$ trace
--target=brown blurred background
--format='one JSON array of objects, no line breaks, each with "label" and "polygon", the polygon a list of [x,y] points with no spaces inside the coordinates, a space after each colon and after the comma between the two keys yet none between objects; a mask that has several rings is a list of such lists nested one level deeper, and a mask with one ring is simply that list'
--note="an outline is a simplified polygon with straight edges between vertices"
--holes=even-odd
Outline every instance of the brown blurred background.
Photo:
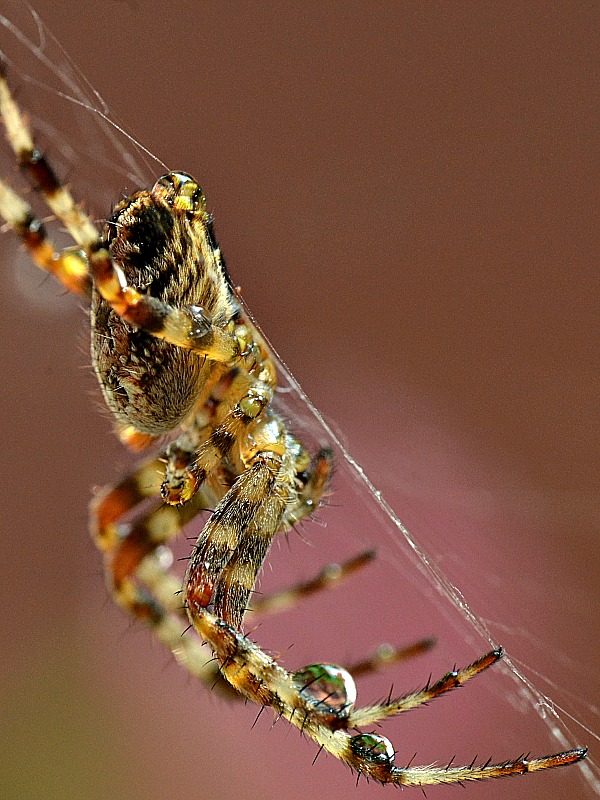
[{"label": "brown blurred background", "polygon": [[[538,687],[564,706],[573,744],[589,744],[598,758],[597,740],[567,716],[598,732],[598,720],[598,470],[597,81],[599,7],[597,3],[362,3],[194,4],[79,2],[76,11],[38,0],[36,10],[121,123],[171,167],[188,171],[202,181],[231,272],[261,325],[313,400],[343,430],[348,446],[421,543]],[[144,630],[131,626],[106,598],[98,557],[86,533],[89,489],[111,479],[131,461],[112,437],[87,365],[85,319],[76,302],[31,267],[9,233],[2,236],[2,434],[3,472],[1,710],[1,795],[11,798],[284,798],[379,797],[381,787],[354,787],[352,777],[330,757],[310,766],[316,749],[280,723],[272,731],[265,715],[251,732],[255,709],[228,706],[182,675]],[[439,646],[419,661],[365,682],[358,695],[367,702],[387,693],[392,679],[399,693],[484,652],[486,646],[381,530],[364,522],[347,497],[340,468],[337,504],[321,512],[327,528],[309,524],[289,548],[275,548],[263,585],[273,588],[307,576],[326,561],[378,544],[382,565],[345,587],[261,628],[255,637],[276,650],[294,644],[284,663],[297,667],[313,659],[356,660],[381,639],[408,641],[433,633]],[[507,675],[496,669],[465,690],[386,726],[402,761],[428,762],[547,753],[562,749]],[[15,64],[9,75],[41,131],[40,141],[99,218],[133,182],[116,172],[118,156],[94,121],[27,77],[65,91],[51,69],[67,59],[46,35],[47,68],[0,27],[0,46]],[[472,798],[584,798],[594,796],[576,767],[536,776],[467,787]],[[35,22],[23,5],[4,1],[2,12],[38,42]],[[428,790],[432,798],[466,797],[460,786]],[[3,171],[19,181],[4,146]],[[151,164],[149,180],[162,170]]]}]

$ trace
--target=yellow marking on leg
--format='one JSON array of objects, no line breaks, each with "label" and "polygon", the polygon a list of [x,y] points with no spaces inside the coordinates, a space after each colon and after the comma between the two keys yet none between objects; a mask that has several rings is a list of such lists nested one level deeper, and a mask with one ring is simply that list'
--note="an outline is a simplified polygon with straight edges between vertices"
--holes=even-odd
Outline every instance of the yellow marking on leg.
[{"label": "yellow marking on leg", "polygon": [[[36,179],[36,172],[43,173],[38,185],[48,205],[65,226],[77,245],[87,252],[99,239],[98,231],[89,217],[74,200],[68,189],[54,182],[54,177],[42,156],[36,148],[27,123],[16,102],[4,77],[0,73],[0,114],[4,122],[9,143],[22,166]],[[46,187],[43,179],[46,175],[51,178],[52,190]]]},{"label": "yellow marking on leg", "polygon": [[31,207],[15,192],[0,179],[0,215],[15,231],[20,237],[35,263],[42,269],[54,275],[68,290],[81,295],[88,295],[90,288],[90,278],[87,259],[84,253],[78,248],[67,248],[59,252],[47,237],[43,224],[34,217]]}]

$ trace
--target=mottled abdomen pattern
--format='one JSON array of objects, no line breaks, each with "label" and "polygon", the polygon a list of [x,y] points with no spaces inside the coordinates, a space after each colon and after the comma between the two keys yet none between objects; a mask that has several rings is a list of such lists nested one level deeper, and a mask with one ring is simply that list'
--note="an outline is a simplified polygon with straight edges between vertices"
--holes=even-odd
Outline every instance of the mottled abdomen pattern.
[{"label": "mottled abdomen pattern", "polygon": [[[177,347],[127,322],[111,308],[94,286],[91,307],[91,345],[93,365],[108,406],[122,425],[130,425],[142,433],[158,436],[168,433],[178,426],[190,412],[198,395],[199,388],[206,383],[211,367],[203,356],[191,350]],[[233,313],[232,301],[224,295],[223,284],[204,278],[211,271],[204,269],[203,256],[192,230],[193,221],[182,215],[174,215],[145,190],[136,194],[119,204],[106,224],[104,237],[114,261],[121,267],[128,283],[142,293],[151,295],[174,306],[192,306],[201,304],[204,312],[217,324],[224,324],[223,311]],[[193,271],[188,267],[191,263],[197,267]]]}]

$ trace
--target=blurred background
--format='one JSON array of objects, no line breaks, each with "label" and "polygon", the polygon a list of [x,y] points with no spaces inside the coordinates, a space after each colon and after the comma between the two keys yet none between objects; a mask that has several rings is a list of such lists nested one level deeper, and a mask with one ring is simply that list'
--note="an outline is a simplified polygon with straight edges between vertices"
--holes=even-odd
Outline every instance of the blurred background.
[{"label": "blurred background", "polygon": [[[588,744],[598,759],[599,464],[597,306],[597,35],[600,12],[596,2],[543,3],[220,3],[174,4],[79,0],[77,10],[38,0],[34,8],[64,48],[43,33],[24,4],[5,0],[2,11],[16,27],[0,26],[0,42],[19,101],[29,110],[41,144],[97,220],[136,183],[122,156],[137,153],[122,137],[112,145],[95,116],[61,99],[76,65],[110,107],[110,115],[172,169],[184,169],[202,182],[230,271],[258,321],[306,391],[439,568],[534,684],[558,703],[568,746]],[[10,233],[2,234],[2,480],[0,704],[2,795],[8,798],[230,798],[374,797],[385,789],[360,784],[332,757],[312,762],[317,748],[281,722],[272,729],[266,713],[252,731],[255,708],[228,705],[180,672],[147,631],[130,623],[107,599],[99,559],[87,534],[87,503],[92,487],[108,482],[133,462],[114,439],[88,364],[86,318],[77,301],[33,268]],[[431,634],[439,639],[435,651],[359,685],[360,701],[408,691],[485,652],[489,645],[416,566],[397,533],[363,509],[341,462],[331,504],[287,546],[274,546],[262,588],[274,589],[308,577],[323,564],[376,544],[380,560],[347,585],[264,624],[253,636],[294,668],[319,660],[354,662],[384,639],[403,644]],[[403,762],[429,763],[545,754],[563,749],[508,671],[496,667],[465,690],[384,726]],[[472,798],[589,798],[598,775],[573,768],[467,787]],[[427,795],[441,799],[466,796],[462,787],[435,787]],[[15,186],[21,181],[4,145],[1,168]],[[16,30],[40,45],[41,60],[13,34]],[[165,169],[151,161],[143,169],[149,184]]]}]

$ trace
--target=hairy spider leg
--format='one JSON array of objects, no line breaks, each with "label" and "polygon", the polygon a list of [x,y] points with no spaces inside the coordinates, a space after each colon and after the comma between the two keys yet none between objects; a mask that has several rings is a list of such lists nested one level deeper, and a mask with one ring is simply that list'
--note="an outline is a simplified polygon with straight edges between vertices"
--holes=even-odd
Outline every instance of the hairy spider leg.
[{"label": "hairy spider leg", "polygon": [[[159,500],[163,458],[159,456],[148,459],[117,482],[101,489],[91,503],[91,528],[95,542],[104,555],[107,580],[111,593],[118,605],[137,618],[155,627],[160,624],[162,638],[166,637],[177,659],[181,660],[181,645],[177,638],[188,624],[181,592],[181,580],[170,573],[165,565],[165,548],[160,546],[177,535],[186,524],[208,507],[214,507],[226,489],[226,484],[221,484],[217,476],[187,503],[181,506],[163,505],[146,510],[130,523],[119,523],[124,517],[132,514],[139,505],[151,499]],[[293,589],[262,598],[261,614],[267,614],[291,606],[290,596],[298,600],[323,588],[337,584],[370,561],[374,554],[370,551],[339,565],[329,565],[314,579]],[[323,458],[330,467],[330,453],[326,450],[318,452],[304,477],[305,513],[310,513],[320,502],[325,484]],[[240,695],[221,677],[214,659],[206,666],[206,653],[200,650],[201,660],[192,658],[187,647],[184,663],[194,674],[210,685],[217,681],[219,690],[230,698],[240,699]],[[287,528],[298,520],[299,510],[295,505],[284,511],[281,529]],[[166,619],[171,613],[186,620],[186,626],[179,626],[177,636],[171,636],[176,628],[173,620]],[[151,593],[150,597],[138,583]],[[155,553],[161,547],[160,557]]]},{"label": "hairy spider leg", "polygon": [[184,581],[184,593],[189,615],[197,608],[205,608],[212,601],[217,613],[240,624],[246,610],[247,602],[271,542],[279,528],[288,498],[294,497],[296,473],[291,453],[287,451],[282,454],[267,450],[256,454],[252,465],[239,476],[218,506],[203,530],[193,550]]},{"label": "hairy spider leg", "polygon": [[[250,428],[272,398],[275,376],[271,369],[266,376],[271,383],[267,385],[245,372],[232,370],[224,378],[230,377],[231,381],[213,411],[211,419],[212,431],[206,433],[206,412],[196,412],[190,424],[186,424],[175,442],[171,443],[167,449],[167,463],[161,493],[166,502],[175,505],[187,501],[216,466],[229,456],[234,445],[247,435]],[[206,404],[201,400],[196,406],[201,408]]]},{"label": "hairy spider leg", "polygon": [[384,703],[368,706],[352,711],[347,717],[347,728],[360,728],[377,723],[384,719],[426,704],[432,700],[462,685],[501,659],[504,651],[500,648],[488,653],[468,666],[460,670],[453,670],[434,683],[426,686],[421,690],[398,698],[390,699]]},{"label": "hairy spider leg", "polygon": [[[379,782],[401,785],[422,785],[478,780],[547,769],[573,763],[585,757],[586,749],[576,749],[537,759],[520,758],[502,763],[451,767],[421,766],[400,768],[394,765],[395,751],[390,741],[375,733],[349,734],[354,720],[369,717],[370,709],[353,711],[352,703],[327,707],[322,699],[316,700],[311,688],[314,680],[305,681],[306,669],[296,673],[288,672],[250,640],[225,622],[206,610],[197,609],[193,619],[194,625],[202,638],[210,644],[218,659],[223,674],[239,692],[260,705],[273,707],[276,716],[283,716],[327,751],[346,763],[355,771]],[[463,682],[479,674],[498,660],[501,651],[493,651],[464,669],[451,673]],[[433,686],[446,687],[446,676]],[[398,705],[393,713],[401,713]]]}]

